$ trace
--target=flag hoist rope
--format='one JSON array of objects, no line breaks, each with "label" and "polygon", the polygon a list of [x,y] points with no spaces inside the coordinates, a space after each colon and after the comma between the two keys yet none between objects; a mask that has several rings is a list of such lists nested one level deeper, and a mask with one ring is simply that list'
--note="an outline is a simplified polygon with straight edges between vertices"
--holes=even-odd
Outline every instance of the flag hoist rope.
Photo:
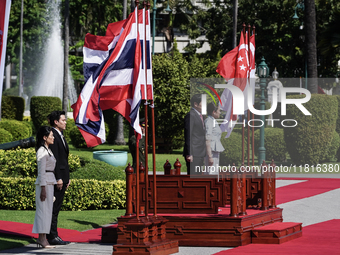
[{"label": "flag hoist rope", "polygon": [[[140,196],[139,191],[139,141],[138,136],[136,138],[136,217],[138,221],[139,219],[139,194]],[[138,38],[139,31],[138,16],[138,9],[139,1],[137,0],[135,2],[136,7],[135,8],[135,18],[137,33],[137,40]],[[136,133],[135,132],[135,135],[138,135]]]},{"label": "flag hoist rope", "polygon": [[146,23],[146,1],[143,1],[143,6],[144,6],[142,18],[143,19],[144,33],[144,47],[143,52],[144,50],[143,57],[143,62],[145,73],[145,85],[144,89],[145,93],[145,100],[144,104],[145,114],[145,217],[148,218],[148,192],[149,188],[148,173],[148,107],[147,80],[147,54]]}]

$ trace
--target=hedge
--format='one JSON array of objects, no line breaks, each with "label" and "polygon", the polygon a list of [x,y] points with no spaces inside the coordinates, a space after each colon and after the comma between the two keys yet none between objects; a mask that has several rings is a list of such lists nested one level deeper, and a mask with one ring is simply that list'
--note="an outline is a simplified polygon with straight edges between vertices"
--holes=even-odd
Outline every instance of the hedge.
[{"label": "hedge", "polygon": [[115,167],[106,163],[105,162],[94,159],[89,159],[80,157],[81,165],[81,166],[78,170],[71,173],[70,174],[70,178],[73,179],[94,179],[103,181],[110,180],[125,180],[126,176],[125,171],[121,168]]},{"label": "hedge", "polygon": [[[242,135],[236,132],[232,132],[230,136],[228,138],[224,138],[226,134],[227,133],[222,133],[221,140],[221,142],[225,150],[224,151],[220,153],[220,164],[221,166],[225,166],[232,165],[234,162],[237,166],[238,165],[242,163]],[[246,137],[245,139],[245,145],[246,143]]]},{"label": "hedge", "polygon": [[340,138],[339,134],[335,131],[333,133],[333,137],[331,142],[327,149],[325,150],[320,159],[320,162],[329,162],[337,158],[338,157],[337,152],[340,146]]},{"label": "hedge", "polygon": [[[71,141],[72,145],[76,148],[87,148],[87,145],[85,140],[83,137],[83,136],[76,125],[73,125],[68,132],[68,135]],[[109,129],[109,127],[107,123],[105,123],[105,129],[106,137],[108,137]]]},{"label": "hedge", "polygon": [[20,121],[22,121],[25,108],[25,102],[24,98],[16,96],[2,96],[1,107],[1,117],[3,118],[10,119],[14,119]]},{"label": "hedge", "polygon": [[40,126],[44,125],[48,125],[47,116],[53,111],[62,110],[62,104],[61,99],[57,97],[37,96],[33,96],[32,98],[31,96],[30,106],[30,110],[31,118],[33,122],[36,131],[37,130],[38,130]]},{"label": "hedge", "polygon": [[12,137],[13,141],[17,141],[23,139],[29,138],[32,134],[32,129],[26,124],[20,121],[14,120],[2,119],[0,122],[0,128],[2,128],[12,134]]},{"label": "hedge", "polygon": [[2,128],[0,128],[0,144],[5,143],[11,142],[13,141],[13,137],[11,133],[6,130]]},{"label": "hedge", "polygon": [[336,123],[336,132],[340,134],[340,116],[339,118],[340,110],[340,95],[336,95],[332,96],[335,97],[337,99],[338,103],[338,117]]},{"label": "hedge", "polygon": [[[13,177],[36,177],[37,172],[36,153],[34,148],[20,149],[22,148],[17,148],[14,150],[0,150],[0,176]],[[73,172],[80,168],[80,161],[79,157],[71,154],[69,154],[69,160],[70,172]]]},{"label": "hedge", "polygon": [[[265,138],[264,142],[264,146],[266,150],[266,160],[270,162],[273,158],[277,163],[277,161],[281,162],[286,160],[287,155],[287,151],[286,144],[284,138],[284,130],[281,128],[265,128],[264,130]],[[259,152],[258,149],[260,145],[260,131],[259,129],[254,132],[254,146],[255,150],[254,152],[257,157]]]},{"label": "hedge", "polygon": [[[307,164],[314,165],[320,162],[323,154],[330,144],[333,138],[333,132],[336,127],[336,121],[338,117],[338,99],[332,96],[317,94],[312,94],[311,98],[308,102],[303,104],[306,109],[313,115],[309,116],[305,116],[296,106],[291,104],[287,105],[287,110],[286,119],[294,119],[298,124],[294,127],[285,127],[284,132],[287,149],[294,164]],[[298,95],[294,96],[287,97],[291,99],[303,98],[303,95]],[[287,121],[284,125],[290,125]]]},{"label": "hedge", "polygon": [[[126,185],[125,181],[118,180],[110,181],[84,180],[72,180],[70,185],[65,194],[63,205],[61,210],[73,210],[71,211],[91,209],[89,210],[106,209],[121,209],[125,207],[126,194],[125,196]],[[0,209],[23,210],[35,210],[35,178],[20,178],[0,177]]]}]

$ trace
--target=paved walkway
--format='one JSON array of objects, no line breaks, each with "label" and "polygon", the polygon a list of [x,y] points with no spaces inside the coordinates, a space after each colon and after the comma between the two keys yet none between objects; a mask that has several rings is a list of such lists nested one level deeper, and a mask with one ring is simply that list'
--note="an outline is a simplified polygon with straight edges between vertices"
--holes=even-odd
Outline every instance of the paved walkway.
[{"label": "paved walkway", "polygon": [[[285,203],[279,205],[279,207],[283,208],[283,217],[285,222],[303,222],[303,227],[332,219],[340,219],[340,203],[338,203],[340,195],[340,187],[338,188],[324,193]],[[0,254],[61,254],[68,255],[77,254],[88,255],[112,254],[112,244],[84,243],[72,243],[65,246],[58,246],[54,249],[47,249],[37,248],[35,244],[31,244],[23,247],[4,251],[0,251]],[[180,247],[179,252],[174,255],[211,255],[224,250],[232,249],[233,248],[219,247]],[[277,180],[277,188],[299,183],[304,182],[304,180]]]},{"label": "paved walkway", "polygon": [[[47,249],[37,248],[35,244],[31,244],[20,248],[17,248],[0,252],[0,254],[14,255],[15,254],[25,255],[26,254],[46,254],[81,255],[91,255],[112,254],[113,249],[111,244],[77,243],[72,243],[65,246],[57,246],[53,249]],[[173,255],[203,255],[212,254],[229,249],[224,247],[180,247],[179,252]]]}]

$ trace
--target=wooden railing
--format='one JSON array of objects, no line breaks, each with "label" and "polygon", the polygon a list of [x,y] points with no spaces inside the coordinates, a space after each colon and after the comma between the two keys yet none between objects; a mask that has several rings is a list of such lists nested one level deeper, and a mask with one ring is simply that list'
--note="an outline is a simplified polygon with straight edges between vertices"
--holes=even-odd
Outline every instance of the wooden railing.
[{"label": "wooden railing", "polygon": [[[276,207],[275,200],[275,172],[270,172],[268,167],[264,162],[261,167],[262,174],[255,172],[246,172],[246,167],[242,165],[241,167],[232,166],[232,171],[220,173],[219,177],[205,175],[192,177],[192,176],[181,174],[181,164],[177,158],[173,170],[168,160],[164,165],[164,175],[157,175],[157,213],[182,214],[217,214],[219,207],[230,206],[230,216],[246,215],[246,208],[258,208],[265,210]],[[154,207],[152,196],[154,191],[153,178],[148,178],[148,191],[145,190],[144,166],[140,166],[139,185],[139,201],[141,212],[145,209],[143,206],[148,198],[148,212],[152,214]],[[132,173],[128,166],[126,172],[127,190],[126,215],[130,215],[136,211],[136,174]],[[273,170],[275,165],[273,161],[271,164]]]}]

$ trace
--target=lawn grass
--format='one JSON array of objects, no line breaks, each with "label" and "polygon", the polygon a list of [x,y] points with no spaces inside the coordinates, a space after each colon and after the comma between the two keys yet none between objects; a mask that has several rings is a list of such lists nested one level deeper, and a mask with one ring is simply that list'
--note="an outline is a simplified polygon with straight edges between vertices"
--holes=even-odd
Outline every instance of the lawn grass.
[{"label": "lawn grass", "polygon": [[[122,210],[95,210],[73,211],[60,211],[58,218],[58,227],[61,228],[71,229],[81,231],[100,227],[100,226],[112,223],[116,221],[119,216],[125,214],[125,210],[121,209]],[[0,219],[6,221],[10,221],[23,223],[34,224],[35,211],[33,210],[0,210]]]},{"label": "lawn grass", "polygon": [[[82,211],[60,211],[58,219],[58,227],[61,228],[71,229],[81,231],[97,228],[104,225],[112,223],[116,221],[118,217],[125,214],[125,210],[86,210]],[[34,222],[35,211],[29,210],[22,211],[18,210],[0,210],[0,219],[6,221],[10,221],[24,223],[33,224]],[[0,234],[0,250],[9,249],[26,245],[35,242],[33,238],[15,236],[13,235],[8,235]]]},{"label": "lawn grass", "polygon": [[0,251],[9,249],[21,247],[35,242],[35,239],[26,237],[14,236],[10,236],[2,234],[0,234]]},{"label": "lawn grass", "polygon": [[[78,149],[71,145],[69,145],[71,155],[72,154],[77,155],[81,157],[93,160],[93,151],[108,150],[114,149],[113,150],[125,151],[129,152],[129,149],[127,145],[115,145],[103,144],[97,146],[93,148],[86,148]],[[181,171],[186,173],[186,167],[184,159],[182,155],[183,150],[179,149],[170,154],[156,154],[156,171],[164,171],[164,165],[167,159],[171,164],[173,169],[177,158],[178,158],[182,165]],[[153,160],[152,153],[148,153],[148,163],[149,171],[153,171]],[[132,157],[130,153],[128,153],[128,159],[127,163],[130,163],[132,166]],[[125,170],[126,166],[120,166],[122,167],[117,167],[117,169]]]}]

